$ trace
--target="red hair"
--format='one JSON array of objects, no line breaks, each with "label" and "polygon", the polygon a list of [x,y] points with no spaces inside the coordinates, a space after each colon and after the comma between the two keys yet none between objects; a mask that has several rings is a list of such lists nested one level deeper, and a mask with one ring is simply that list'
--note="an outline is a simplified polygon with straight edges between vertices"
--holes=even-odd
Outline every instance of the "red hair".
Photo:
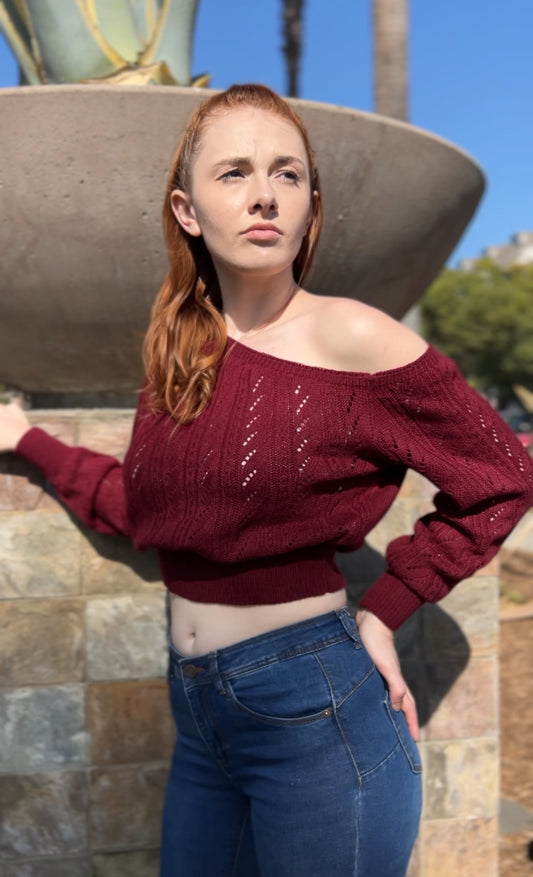
[{"label": "red hair", "polygon": [[300,284],[309,272],[318,241],[323,219],[321,199],[312,195],[314,191],[320,192],[319,179],[314,154],[303,122],[287,102],[266,86],[249,84],[233,86],[208,98],[196,109],[179,142],[168,179],[163,209],[163,227],[168,249],[170,268],[153,305],[150,323],[144,343],[144,358],[147,383],[152,395],[152,405],[159,410],[168,410],[178,423],[185,424],[196,418],[208,406],[214,387],[218,369],[227,341],[226,327],[221,313],[222,303],[219,284],[212,260],[203,239],[188,235],[175,218],[171,205],[171,194],[176,188],[190,193],[193,161],[210,117],[228,110],[250,107],[271,112],[293,123],[299,131],[305,145],[310,171],[312,220],[293,264],[293,276]]}]

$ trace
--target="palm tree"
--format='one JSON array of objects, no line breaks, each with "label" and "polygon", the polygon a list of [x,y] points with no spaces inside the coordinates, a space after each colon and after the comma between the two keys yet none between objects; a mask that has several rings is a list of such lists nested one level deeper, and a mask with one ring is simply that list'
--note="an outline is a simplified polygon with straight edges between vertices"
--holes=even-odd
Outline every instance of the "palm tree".
[{"label": "palm tree", "polygon": [[301,51],[302,23],[304,0],[283,0],[283,33],[285,42],[283,48],[287,64],[287,94],[291,97],[297,97],[299,92],[299,64]]},{"label": "palm tree", "polygon": [[380,114],[406,121],[408,120],[408,80],[407,57],[408,23],[408,0],[373,0],[374,60],[374,79],[375,111]]}]

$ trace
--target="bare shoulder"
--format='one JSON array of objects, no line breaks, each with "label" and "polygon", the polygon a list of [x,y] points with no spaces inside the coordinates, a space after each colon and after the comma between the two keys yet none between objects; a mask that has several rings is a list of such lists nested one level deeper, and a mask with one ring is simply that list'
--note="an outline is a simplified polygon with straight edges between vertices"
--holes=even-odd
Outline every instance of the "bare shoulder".
[{"label": "bare shoulder", "polygon": [[403,366],[419,358],[426,351],[428,344],[422,338],[410,329],[378,309],[358,301],[349,299],[329,297],[318,297],[317,305],[314,311],[313,332],[317,344],[326,358],[333,363],[332,367],[344,370],[373,373]]}]

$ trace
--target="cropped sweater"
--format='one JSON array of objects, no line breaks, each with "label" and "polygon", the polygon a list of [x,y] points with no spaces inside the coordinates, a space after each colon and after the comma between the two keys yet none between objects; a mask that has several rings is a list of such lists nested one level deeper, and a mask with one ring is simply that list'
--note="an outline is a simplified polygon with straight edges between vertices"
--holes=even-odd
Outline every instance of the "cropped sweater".
[{"label": "cropped sweater", "polygon": [[394,630],[425,601],[439,601],[456,583],[487,563],[533,500],[532,468],[529,456],[491,407],[465,383],[455,364],[430,346],[418,359],[404,366],[374,374],[339,371],[300,364],[262,353],[230,340],[209,407],[192,423],[178,427],[168,414],[152,412],[141,394],[125,464],[109,456],[66,445],[34,426],[17,446],[17,453],[41,469],[65,504],[87,524],[100,532],[128,534],[138,549],[157,548],[164,581],[171,592],[199,602],[241,605],[280,603],[337,590],[345,584],[333,558],[336,551],[357,550],[396,497],[408,467],[418,471],[437,487],[433,512],[419,519],[413,532],[392,540],[387,551],[388,570],[369,588],[361,603]]}]

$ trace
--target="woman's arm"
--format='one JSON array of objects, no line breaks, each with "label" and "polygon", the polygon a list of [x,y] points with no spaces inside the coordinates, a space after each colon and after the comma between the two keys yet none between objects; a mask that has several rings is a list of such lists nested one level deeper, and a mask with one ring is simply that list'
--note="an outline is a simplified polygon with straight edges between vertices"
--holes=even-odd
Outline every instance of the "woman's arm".
[{"label": "woman's arm", "polygon": [[122,465],[118,460],[108,455],[92,452],[84,448],[68,446],[40,428],[32,426],[25,414],[15,403],[0,407],[0,452],[13,452],[38,468],[52,485],[60,500],[87,525],[98,532],[129,535],[129,528],[123,479]]},{"label": "woman's arm", "polygon": [[424,602],[436,602],[447,594],[453,586],[488,563],[498,550],[509,533],[533,502],[532,461],[509,428],[485,400],[468,385],[452,361],[430,348],[419,360],[388,374],[375,375],[372,383],[374,420],[373,432],[379,452],[385,459],[418,471],[439,489],[434,499],[435,510],[418,521],[412,534],[393,540],[387,550],[388,569],[364,596],[361,606],[377,615],[393,631]]},{"label": "woman's arm", "polygon": [[432,348],[423,352],[406,332],[400,331],[404,345],[398,350],[384,331],[393,358],[384,371],[373,376],[371,408],[374,412],[372,434],[385,463],[391,461],[420,472],[440,489],[435,498],[435,511],[417,521],[414,533],[392,540],[387,551],[388,569],[363,596],[357,616],[361,638],[377,668],[387,682],[392,706],[403,710],[413,737],[418,740],[418,724],[415,701],[402,675],[392,633],[424,602],[440,600],[457,583],[488,563],[517,522],[533,503],[532,461],[509,428],[484,399],[467,385],[455,364]]}]

